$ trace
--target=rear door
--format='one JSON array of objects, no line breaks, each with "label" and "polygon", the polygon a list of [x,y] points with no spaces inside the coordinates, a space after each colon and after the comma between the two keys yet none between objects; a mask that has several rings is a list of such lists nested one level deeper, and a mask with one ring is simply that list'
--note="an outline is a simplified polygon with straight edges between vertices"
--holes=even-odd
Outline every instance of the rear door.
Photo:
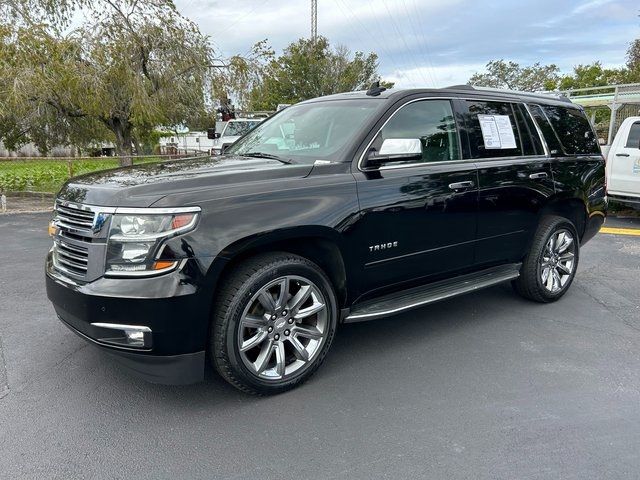
[{"label": "rear door", "polygon": [[624,132],[620,132],[623,136],[622,141],[611,149],[610,155],[608,159],[608,167],[609,171],[608,180],[608,193],[614,195],[640,197],[640,121],[635,121],[630,127],[628,131]]},{"label": "rear door", "polygon": [[470,157],[477,163],[479,183],[479,203],[476,254],[476,265],[490,265],[519,261],[524,255],[528,240],[535,230],[539,212],[548,197],[555,193],[550,162],[538,132],[525,106],[521,103],[495,100],[462,100],[460,104],[465,121],[469,145]]},{"label": "rear door", "polygon": [[426,277],[444,276],[470,267],[473,263],[477,213],[477,172],[474,162],[462,159],[460,138],[450,99],[421,99],[406,103],[395,111],[373,139],[367,151],[379,151],[384,139],[419,139],[422,150],[422,160],[403,163],[391,163],[371,170],[361,163],[355,173],[362,216],[352,230],[354,244],[360,253],[362,292],[398,283]]}]

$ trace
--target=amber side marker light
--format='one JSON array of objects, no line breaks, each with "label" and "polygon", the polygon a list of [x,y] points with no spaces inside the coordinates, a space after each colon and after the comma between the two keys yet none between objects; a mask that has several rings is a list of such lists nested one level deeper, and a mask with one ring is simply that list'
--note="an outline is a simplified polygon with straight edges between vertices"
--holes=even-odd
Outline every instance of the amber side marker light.
[{"label": "amber side marker light", "polygon": [[170,268],[173,268],[177,263],[176,261],[172,261],[160,260],[155,262],[153,266],[153,270],[162,270]]},{"label": "amber side marker light", "polygon": [[188,213],[186,214],[179,214],[174,216],[172,222],[172,229],[178,229],[188,225],[191,223],[195,215],[195,214]]},{"label": "amber side marker light", "polygon": [[58,230],[56,226],[52,223],[54,222],[50,222],[48,226],[48,235],[50,236],[54,236],[56,235]]}]

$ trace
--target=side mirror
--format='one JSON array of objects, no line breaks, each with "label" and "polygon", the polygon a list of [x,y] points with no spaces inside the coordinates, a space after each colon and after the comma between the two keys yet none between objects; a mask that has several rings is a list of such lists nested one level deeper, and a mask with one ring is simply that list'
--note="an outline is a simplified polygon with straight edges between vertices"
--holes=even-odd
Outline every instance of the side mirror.
[{"label": "side mirror", "polygon": [[220,133],[218,132],[216,132],[215,128],[211,128],[207,129],[207,138],[210,139],[216,139],[220,138]]},{"label": "side mirror", "polygon": [[378,167],[387,163],[398,162],[417,161],[422,160],[422,145],[420,139],[386,139],[378,152],[371,152],[367,158],[367,165],[373,167]]}]

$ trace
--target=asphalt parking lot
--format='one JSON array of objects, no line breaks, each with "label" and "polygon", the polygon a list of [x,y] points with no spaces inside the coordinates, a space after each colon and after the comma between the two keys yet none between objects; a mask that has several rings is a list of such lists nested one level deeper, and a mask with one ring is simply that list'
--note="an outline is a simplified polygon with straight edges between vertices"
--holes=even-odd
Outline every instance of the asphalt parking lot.
[{"label": "asphalt parking lot", "polygon": [[206,382],[181,388],[142,383],[122,372],[112,360],[74,335],[56,319],[44,292],[43,259],[51,241],[46,236],[47,214],[0,215],[0,478],[375,479],[379,478],[488,479],[638,479],[640,468],[640,236],[600,235],[583,248],[577,279],[563,300],[551,305],[533,304],[515,296],[507,284],[388,319],[342,327],[324,367],[302,388],[271,398],[253,398],[236,391],[210,371]]}]

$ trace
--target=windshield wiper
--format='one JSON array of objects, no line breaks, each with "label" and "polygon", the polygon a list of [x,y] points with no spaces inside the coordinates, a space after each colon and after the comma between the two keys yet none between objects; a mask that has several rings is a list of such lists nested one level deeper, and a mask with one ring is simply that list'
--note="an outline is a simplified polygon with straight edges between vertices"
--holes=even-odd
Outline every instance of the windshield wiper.
[{"label": "windshield wiper", "polygon": [[285,164],[291,164],[295,163],[292,160],[283,158],[273,154],[258,152],[252,152],[248,153],[240,154],[243,156],[255,158],[263,158],[276,160],[281,162]]}]

